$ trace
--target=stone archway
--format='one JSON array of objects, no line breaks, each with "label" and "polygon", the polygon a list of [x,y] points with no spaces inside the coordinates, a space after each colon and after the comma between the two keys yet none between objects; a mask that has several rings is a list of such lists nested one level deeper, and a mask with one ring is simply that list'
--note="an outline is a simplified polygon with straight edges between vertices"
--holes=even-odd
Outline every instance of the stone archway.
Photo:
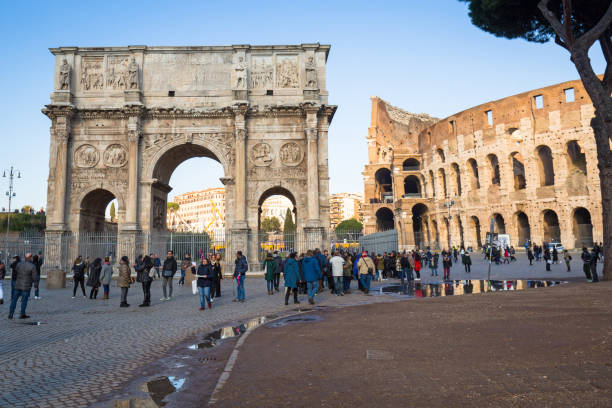
[{"label": "stone archway", "polygon": [[[300,216],[299,227],[318,248],[326,245],[324,229],[329,227],[329,187],[327,153],[327,133],[336,108],[327,104],[328,95],[325,85],[325,66],[330,46],[317,44],[304,44],[295,46],[167,47],[106,47],[103,51],[76,47],[52,49],[56,59],[56,79],[60,76],[59,63],[65,60],[71,69],[67,80],[56,81],[50,104],[42,111],[52,120],[49,180],[47,237],[48,253],[62,254],[63,236],[81,231],[80,205],[85,193],[97,189],[107,190],[121,201],[119,233],[122,255],[134,256],[149,250],[152,235],[166,230],[166,207],[170,176],[179,164],[192,157],[208,157],[221,162],[224,172],[225,198],[225,252],[233,254],[237,250],[247,251],[247,258],[251,257],[249,241],[257,229],[256,213],[260,195],[271,186],[282,186],[293,193]],[[132,62],[129,81],[115,80],[125,61]],[[46,268],[62,268],[64,264],[59,256],[46,256]],[[102,201],[111,196],[100,193]]]}]

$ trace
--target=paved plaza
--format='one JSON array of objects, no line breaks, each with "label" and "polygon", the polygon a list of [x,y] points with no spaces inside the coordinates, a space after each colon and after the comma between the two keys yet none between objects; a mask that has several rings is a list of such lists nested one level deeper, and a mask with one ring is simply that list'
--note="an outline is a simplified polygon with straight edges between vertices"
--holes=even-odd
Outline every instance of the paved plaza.
[{"label": "paved plaza", "polygon": [[[176,344],[212,330],[224,324],[286,310],[280,295],[267,296],[264,281],[260,278],[248,278],[246,282],[247,303],[232,303],[232,282],[227,279],[223,281],[222,297],[214,302],[212,311],[199,311],[198,297],[191,295],[191,287],[175,287],[172,302],[161,302],[161,281],[155,281],[152,286],[153,304],[149,309],[136,306],[143,300],[140,285],[133,286],[128,297],[131,308],[119,309],[119,290],[113,281],[110,300],[91,300],[80,297],[72,299],[72,285],[65,289],[46,291],[42,283],[41,300],[30,299],[28,307],[29,320],[7,320],[8,304],[0,305],[2,341],[0,345],[0,378],[3,389],[0,395],[0,407],[40,407],[47,406],[78,407],[87,406],[97,401],[100,396],[120,390],[129,379],[137,375],[140,368],[163,356]],[[574,255],[573,272],[567,273],[564,265],[553,265],[553,271],[548,273],[542,261],[529,268],[527,260],[521,259],[509,265],[492,265],[492,279],[548,278],[578,280],[582,275],[578,257]],[[348,296],[336,297],[326,291],[316,298],[318,304],[333,306],[397,301],[397,298],[382,296],[366,296],[357,291]],[[453,266],[451,274],[452,279],[486,279],[488,265],[478,256],[474,256],[473,272],[469,275],[464,274],[462,265]],[[423,273],[423,281],[433,281],[429,273]],[[40,325],[26,324],[39,321]],[[7,279],[5,289],[11,284]],[[391,279],[383,284],[396,281]]]}]

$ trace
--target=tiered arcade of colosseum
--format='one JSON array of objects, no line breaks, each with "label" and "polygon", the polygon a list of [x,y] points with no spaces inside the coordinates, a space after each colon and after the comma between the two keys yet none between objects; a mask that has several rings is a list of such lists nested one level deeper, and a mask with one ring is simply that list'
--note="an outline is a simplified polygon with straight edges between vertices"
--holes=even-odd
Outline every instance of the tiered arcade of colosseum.
[{"label": "tiered arcade of colosseum", "polygon": [[474,107],[441,120],[424,115],[405,112],[376,97],[372,98],[372,121],[368,136],[369,161],[364,170],[364,224],[367,233],[391,229],[397,229],[399,249],[422,247],[444,248],[463,245],[478,248],[484,243],[486,233],[493,223],[494,232],[509,234],[511,244],[518,248],[528,240],[535,243],[560,242],[567,249],[602,241],[601,196],[595,142],[590,122],[594,114],[594,108],[580,81],[570,81],[508,97]]}]

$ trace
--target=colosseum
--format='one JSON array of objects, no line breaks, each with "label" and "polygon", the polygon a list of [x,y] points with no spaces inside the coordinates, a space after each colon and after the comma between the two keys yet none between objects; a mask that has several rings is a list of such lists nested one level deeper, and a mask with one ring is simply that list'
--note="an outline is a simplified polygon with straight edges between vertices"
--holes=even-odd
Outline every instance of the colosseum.
[{"label": "colosseum", "polygon": [[580,81],[570,81],[485,103],[440,120],[424,114],[413,114],[397,108],[377,97],[372,98],[371,126],[368,133],[368,161],[364,173],[364,224],[366,233],[397,229],[399,250],[420,247],[446,248],[463,245],[475,248],[482,246],[491,224],[495,233],[509,234],[511,244],[520,249],[527,242],[559,242],[567,249],[602,241],[602,219],[601,198],[595,142],[590,122],[594,114],[594,108]]}]

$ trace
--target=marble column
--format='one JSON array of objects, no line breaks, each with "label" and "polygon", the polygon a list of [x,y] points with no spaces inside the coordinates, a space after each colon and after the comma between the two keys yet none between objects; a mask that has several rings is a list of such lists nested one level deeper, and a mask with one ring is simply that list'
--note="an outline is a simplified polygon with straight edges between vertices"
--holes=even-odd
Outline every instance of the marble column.
[{"label": "marble column", "polygon": [[54,131],[56,141],[55,164],[54,174],[55,178],[54,206],[50,229],[57,230],[66,230],[65,215],[65,203],[68,179],[67,171],[68,163],[68,147],[71,129],[71,120],[70,116],[59,116],[55,118]]},{"label": "marble column", "polygon": [[139,170],[139,148],[141,133],[140,117],[135,116],[130,116],[128,122],[128,181],[125,224],[121,229],[138,230],[138,221],[137,217],[138,211],[138,192],[139,188],[138,184]]},{"label": "marble column", "polygon": [[307,224],[310,226],[319,226],[320,222],[319,213],[319,190],[318,167],[318,151],[317,132],[316,128],[308,128],[305,129],[307,141],[307,179],[308,187],[307,191],[308,201],[308,217]]},{"label": "marble column", "polygon": [[247,228],[246,207],[247,196],[246,193],[247,176],[246,171],[246,146],[247,132],[245,128],[244,119],[244,115],[237,115],[236,119],[235,140],[236,147],[235,168],[235,173],[234,177],[235,181],[234,194],[235,213],[234,216],[234,228]]}]

